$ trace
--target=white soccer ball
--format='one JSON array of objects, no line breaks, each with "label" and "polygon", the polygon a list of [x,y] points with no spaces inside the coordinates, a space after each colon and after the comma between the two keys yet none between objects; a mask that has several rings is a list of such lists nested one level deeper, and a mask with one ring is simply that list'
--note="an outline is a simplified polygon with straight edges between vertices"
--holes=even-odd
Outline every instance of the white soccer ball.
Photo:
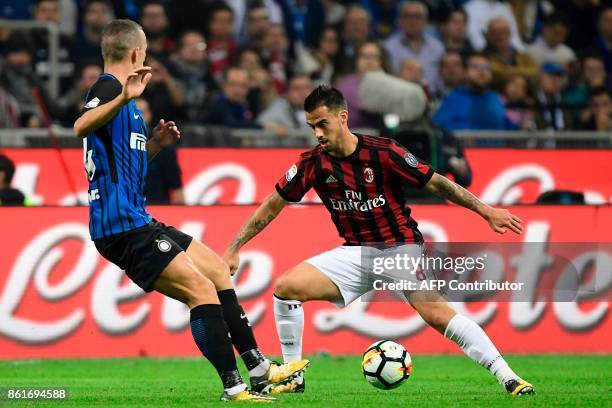
[{"label": "white soccer ball", "polygon": [[378,388],[387,390],[398,387],[409,377],[412,371],[412,363],[410,355],[402,345],[388,340],[380,340],[368,347],[363,356],[362,363],[363,374],[366,380],[372,385]]}]

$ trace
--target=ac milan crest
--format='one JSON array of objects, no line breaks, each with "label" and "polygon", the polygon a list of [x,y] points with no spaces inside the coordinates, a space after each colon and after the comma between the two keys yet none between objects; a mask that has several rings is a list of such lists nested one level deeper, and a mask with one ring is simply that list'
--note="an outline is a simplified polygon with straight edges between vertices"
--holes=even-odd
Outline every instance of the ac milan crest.
[{"label": "ac milan crest", "polygon": [[367,167],[364,170],[364,178],[367,183],[370,183],[374,181],[374,173],[372,169],[373,168]]}]

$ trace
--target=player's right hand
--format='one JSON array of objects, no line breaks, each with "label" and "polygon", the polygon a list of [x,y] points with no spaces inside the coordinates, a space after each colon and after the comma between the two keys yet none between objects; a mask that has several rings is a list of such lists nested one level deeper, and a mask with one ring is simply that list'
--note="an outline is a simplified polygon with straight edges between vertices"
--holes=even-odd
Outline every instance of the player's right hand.
[{"label": "player's right hand", "polygon": [[223,259],[227,264],[229,266],[231,275],[233,276],[236,272],[238,268],[240,262],[239,253],[238,251],[235,251],[228,248],[223,255]]},{"label": "player's right hand", "polygon": [[151,72],[152,68],[148,66],[143,67],[138,69],[129,74],[124,85],[122,94],[125,100],[128,101],[137,97],[141,95],[152,76]]}]

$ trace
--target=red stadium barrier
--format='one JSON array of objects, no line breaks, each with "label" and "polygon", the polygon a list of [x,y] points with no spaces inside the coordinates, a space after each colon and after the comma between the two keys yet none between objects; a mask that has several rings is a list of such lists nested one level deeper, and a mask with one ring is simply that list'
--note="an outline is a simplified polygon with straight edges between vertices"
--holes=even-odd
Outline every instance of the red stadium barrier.
[{"label": "red stadium barrier", "polygon": [[[612,170],[612,163],[607,150],[555,150],[469,149],[467,154],[474,172],[473,185],[469,188],[474,194],[490,203],[532,203],[541,192],[553,189],[567,189],[585,192],[589,203],[595,204],[612,202],[612,183],[608,180]],[[261,202],[273,189],[274,184],[298,157],[300,149],[203,149],[187,148],[179,150],[187,204],[249,204]],[[51,205],[75,204],[74,195],[56,156],[47,149],[4,149],[0,151],[13,159],[18,167],[14,184],[37,203]],[[65,148],[62,152],[75,177],[82,202],[86,203],[86,181],[81,150]],[[312,191],[305,198],[305,202],[317,202],[316,194]]]},{"label": "red stadium barrier", "polygon": [[[87,207],[68,208],[0,208],[1,241],[0,274],[0,358],[91,357],[199,355],[188,332],[188,313],[184,306],[156,294],[146,295],[128,281],[118,269],[99,257],[88,236]],[[470,304],[464,311],[484,326],[502,352],[612,352],[612,327],[608,299],[604,301],[555,304],[508,303],[494,302]],[[279,353],[271,299],[274,280],[280,273],[308,257],[340,244],[340,240],[323,206],[290,206],[259,236],[245,248],[241,258],[250,264],[237,278],[238,293],[253,324],[262,349],[268,353]],[[361,353],[376,337],[398,338],[412,353],[458,353],[456,346],[431,329],[407,306],[398,302],[356,302],[343,310],[324,302],[307,303],[306,308],[304,352]],[[475,215],[455,206],[416,206],[413,211],[426,237],[440,241],[480,241],[519,242],[527,236],[536,242],[611,242],[612,207],[516,207],[511,209],[525,221],[526,233],[522,236],[497,236]],[[222,251],[243,222],[254,210],[255,206],[214,206],[210,207],[152,207],[151,214],[201,239],[216,251]]]}]

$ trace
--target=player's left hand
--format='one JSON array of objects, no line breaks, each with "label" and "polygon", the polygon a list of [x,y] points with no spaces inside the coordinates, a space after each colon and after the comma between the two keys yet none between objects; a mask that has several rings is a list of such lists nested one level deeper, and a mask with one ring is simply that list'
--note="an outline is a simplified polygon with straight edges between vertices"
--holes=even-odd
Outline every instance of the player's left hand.
[{"label": "player's left hand", "polygon": [[523,229],[521,219],[511,213],[505,209],[500,209],[492,208],[486,217],[489,224],[494,231],[500,234],[505,234],[507,231],[509,229],[517,234],[521,234]]},{"label": "player's left hand", "polygon": [[159,144],[161,148],[177,143],[180,139],[180,132],[175,122],[171,121],[166,122],[164,119],[160,119],[160,120],[154,131],[154,136]]}]

